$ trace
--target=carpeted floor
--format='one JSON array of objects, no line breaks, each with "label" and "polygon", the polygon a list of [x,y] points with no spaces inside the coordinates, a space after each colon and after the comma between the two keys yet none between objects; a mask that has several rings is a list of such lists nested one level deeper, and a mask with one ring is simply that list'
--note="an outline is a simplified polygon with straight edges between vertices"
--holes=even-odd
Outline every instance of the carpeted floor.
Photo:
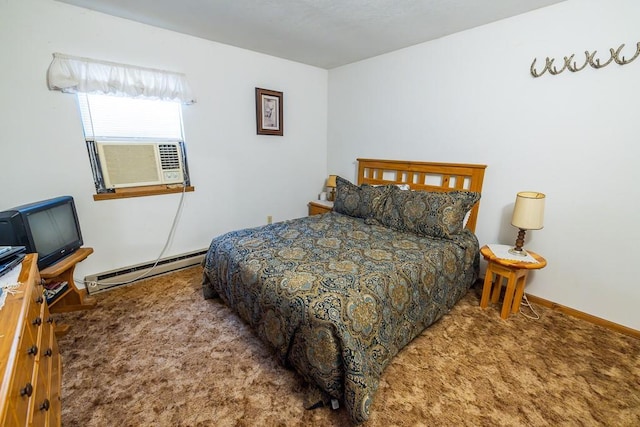
[{"label": "carpeted floor", "polygon": [[[59,340],[63,361],[63,426],[348,426],[349,418],[342,408],[335,411],[325,407],[310,411],[303,409],[305,386],[295,373],[279,365],[266,348],[220,300],[203,300],[200,287],[201,269],[196,267],[96,295],[99,307],[94,310],[59,315],[59,319],[72,325],[70,332]],[[537,321],[518,315],[502,321],[495,307],[483,310],[478,307],[478,290],[473,290],[446,316],[407,346],[384,372],[367,426],[640,426],[640,341],[545,308],[537,308],[542,317]]]}]

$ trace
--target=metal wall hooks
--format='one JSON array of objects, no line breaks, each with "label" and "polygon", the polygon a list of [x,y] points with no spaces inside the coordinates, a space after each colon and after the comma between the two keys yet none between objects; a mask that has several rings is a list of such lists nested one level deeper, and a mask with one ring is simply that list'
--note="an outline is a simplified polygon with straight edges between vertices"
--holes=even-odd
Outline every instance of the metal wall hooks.
[{"label": "metal wall hooks", "polygon": [[597,51],[594,50],[593,52],[585,51],[585,62],[579,67],[574,59],[575,53],[568,57],[565,55],[563,65],[559,70],[554,64],[554,58],[545,57],[545,65],[541,72],[538,72],[535,67],[538,58],[534,58],[530,68],[531,75],[534,77],[540,77],[548,71],[550,75],[556,75],[561,73],[567,69],[572,72],[576,72],[582,70],[588,65],[595,69],[603,68],[614,61],[620,65],[625,65],[630,63],[640,56],[640,41],[636,46],[636,52],[630,59],[626,59],[625,56],[620,56],[625,44],[621,44],[617,49],[609,48],[610,57],[605,62],[601,62],[601,58],[596,58]]}]

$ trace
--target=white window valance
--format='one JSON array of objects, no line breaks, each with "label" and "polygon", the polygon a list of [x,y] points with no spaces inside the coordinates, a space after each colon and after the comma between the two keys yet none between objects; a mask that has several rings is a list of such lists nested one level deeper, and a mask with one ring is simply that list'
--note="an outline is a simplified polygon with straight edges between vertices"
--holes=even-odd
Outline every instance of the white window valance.
[{"label": "white window valance", "polygon": [[93,93],[132,97],[138,97],[171,101],[179,101],[186,104],[194,103],[195,100],[188,85],[185,74],[85,58],[75,57],[54,52],[53,59],[47,73],[48,86],[50,90],[58,90],[69,93]]}]

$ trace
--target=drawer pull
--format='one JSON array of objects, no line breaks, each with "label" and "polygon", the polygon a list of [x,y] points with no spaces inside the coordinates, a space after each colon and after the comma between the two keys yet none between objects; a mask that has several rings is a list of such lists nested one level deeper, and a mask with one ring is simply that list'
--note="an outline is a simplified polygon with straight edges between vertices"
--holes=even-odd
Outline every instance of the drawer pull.
[{"label": "drawer pull", "polygon": [[42,304],[44,301],[44,299],[42,295],[39,295],[36,299],[35,301],[39,304]]},{"label": "drawer pull", "polygon": [[32,395],[33,391],[33,386],[29,383],[27,383],[20,391],[20,396],[24,397],[25,396],[29,397]]},{"label": "drawer pull", "polygon": [[33,355],[33,356],[37,355],[38,351],[38,347],[35,345],[34,345],[30,347],[27,352],[29,355]]},{"label": "drawer pull", "polygon": [[39,407],[40,410],[48,411],[50,407],[50,401],[47,399],[45,399],[41,405]]},{"label": "drawer pull", "polygon": [[50,357],[52,356],[52,349],[50,348],[46,350],[44,354],[45,356]]},{"label": "drawer pull", "polygon": [[54,321],[53,317],[51,316],[49,316],[46,321],[47,323],[52,324]]},{"label": "drawer pull", "polygon": [[32,322],[33,325],[36,326],[40,326],[42,324],[42,320],[41,317],[37,316]]}]

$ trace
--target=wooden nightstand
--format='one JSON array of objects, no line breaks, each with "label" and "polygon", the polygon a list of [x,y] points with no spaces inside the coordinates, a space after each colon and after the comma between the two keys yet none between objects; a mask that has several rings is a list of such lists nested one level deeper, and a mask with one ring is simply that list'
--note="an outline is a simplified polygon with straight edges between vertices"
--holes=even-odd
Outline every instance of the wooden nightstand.
[{"label": "wooden nightstand", "polygon": [[510,314],[518,312],[523,295],[529,270],[539,269],[544,268],[547,264],[546,260],[541,256],[531,251],[527,250],[528,254],[535,259],[536,262],[525,262],[499,258],[493,253],[489,247],[485,245],[480,250],[481,254],[488,263],[480,305],[483,309],[487,307],[490,299],[492,303],[497,303],[500,297],[503,279],[506,279],[507,284],[501,311],[501,319],[507,319]]},{"label": "wooden nightstand", "polygon": [[327,201],[315,200],[308,203],[308,216],[323,214],[330,212],[333,208],[333,201]]}]

